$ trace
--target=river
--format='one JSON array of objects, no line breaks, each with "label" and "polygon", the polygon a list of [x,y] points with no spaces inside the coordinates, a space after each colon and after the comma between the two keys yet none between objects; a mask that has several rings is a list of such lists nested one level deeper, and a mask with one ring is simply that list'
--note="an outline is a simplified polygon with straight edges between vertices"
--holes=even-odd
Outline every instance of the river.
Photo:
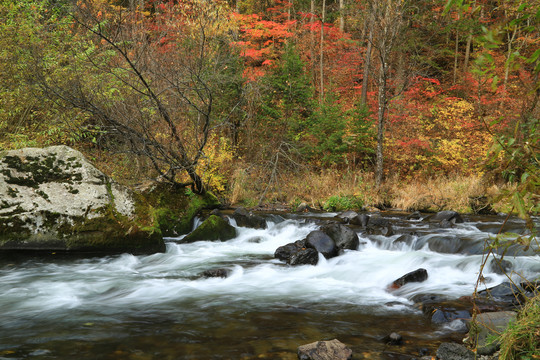
[{"label": "river", "polygon": [[[420,294],[435,294],[450,300],[472,295],[483,258],[482,252],[486,239],[492,238],[504,222],[504,218],[493,216],[470,216],[452,228],[442,229],[420,220],[408,220],[402,213],[382,213],[393,223],[396,236],[367,235],[357,228],[361,243],[359,249],[328,260],[321,256],[318,265],[290,267],[272,257],[277,247],[302,238],[336,214],[317,214],[272,216],[265,231],[237,227],[238,237],[226,242],[199,241],[191,244],[179,244],[175,238],[167,238],[167,252],[144,256],[122,255],[99,257],[80,257],[63,254],[31,255],[1,254],[0,259],[0,359],[296,359],[297,346],[319,340],[337,338],[353,350],[355,359],[407,359],[422,352],[433,354],[438,344],[444,341],[460,341],[464,336],[461,323],[432,324],[430,317],[422,313],[411,299]],[[540,275],[540,256],[514,250],[504,258],[513,264],[513,270],[530,280]],[[387,287],[394,279],[419,268],[428,270],[428,279],[421,283],[411,283],[390,292]],[[493,273],[488,265],[484,271],[485,282],[480,288],[494,286],[506,280],[506,276]],[[228,278],[205,278],[200,275],[205,270],[224,267],[233,270]],[[404,344],[400,346],[388,345],[380,339],[394,331],[403,335]],[[523,232],[525,225],[520,219],[512,219],[505,225],[512,231]],[[394,242],[403,233],[413,234],[406,241]]]}]

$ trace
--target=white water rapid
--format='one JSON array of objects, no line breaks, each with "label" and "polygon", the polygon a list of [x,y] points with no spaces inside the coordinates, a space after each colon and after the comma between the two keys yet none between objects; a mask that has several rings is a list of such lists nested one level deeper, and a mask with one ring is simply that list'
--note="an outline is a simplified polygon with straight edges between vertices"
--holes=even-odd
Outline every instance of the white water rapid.
[{"label": "white water rapid", "polygon": [[[199,241],[191,244],[178,244],[174,238],[167,239],[167,252],[144,256],[123,255],[91,258],[76,258],[59,255],[10,259],[7,255],[0,259],[0,358],[26,358],[36,354],[44,358],[108,358],[117,351],[124,351],[126,355],[112,358],[132,358],[134,348],[152,358],[161,351],[162,358],[190,359],[223,358],[257,358],[259,352],[283,353],[279,358],[295,358],[285,348],[297,343],[321,340],[310,336],[342,336],[349,338],[370,332],[360,325],[356,330],[353,325],[363,317],[375,323],[395,324],[388,319],[395,319],[407,329],[407,316],[415,323],[422,322],[426,332],[434,329],[415,306],[412,297],[418,294],[436,294],[449,300],[473,294],[484,255],[476,251],[454,253],[437,251],[437,235],[473,244],[465,249],[477,249],[490,235],[479,228],[498,227],[503,219],[469,220],[451,229],[431,229],[420,221],[399,222],[395,227],[398,231],[409,230],[413,233],[409,242],[394,242],[400,235],[389,237],[364,234],[358,229],[361,244],[359,249],[328,260],[321,256],[317,265],[291,267],[272,257],[277,247],[301,239],[320,226],[314,220],[298,217],[280,222],[268,222],[268,230],[259,230],[237,227],[238,237],[226,242]],[[536,255],[504,257],[513,264],[513,271],[531,280],[540,274],[540,257]],[[400,276],[419,268],[427,269],[429,279],[420,283],[411,283],[390,292],[387,286]],[[483,273],[485,280],[479,290],[507,281],[506,276],[493,273],[487,265]],[[226,268],[232,271],[227,278],[204,278],[201,272],[215,268]],[[230,328],[229,332],[247,337],[234,342],[217,328]],[[70,342],[88,347],[79,353],[67,349]],[[255,341],[248,350],[241,348],[244,341]],[[301,328],[292,327],[290,321],[307,323]],[[157,339],[165,339],[176,346],[171,349]],[[262,333],[279,340],[264,342]],[[215,342],[214,350],[208,350],[209,342]],[[266,322],[266,331],[257,328]],[[375,335],[366,335],[374,342]]]}]

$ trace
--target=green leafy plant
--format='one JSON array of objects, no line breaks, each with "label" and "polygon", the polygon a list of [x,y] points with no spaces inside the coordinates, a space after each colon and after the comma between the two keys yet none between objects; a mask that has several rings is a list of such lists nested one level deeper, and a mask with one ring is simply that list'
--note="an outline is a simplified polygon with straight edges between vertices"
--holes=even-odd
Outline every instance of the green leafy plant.
[{"label": "green leafy plant", "polygon": [[334,195],[329,198],[323,205],[323,209],[326,211],[340,211],[352,209],[361,209],[363,206],[363,201],[359,198],[355,196],[351,195]]}]

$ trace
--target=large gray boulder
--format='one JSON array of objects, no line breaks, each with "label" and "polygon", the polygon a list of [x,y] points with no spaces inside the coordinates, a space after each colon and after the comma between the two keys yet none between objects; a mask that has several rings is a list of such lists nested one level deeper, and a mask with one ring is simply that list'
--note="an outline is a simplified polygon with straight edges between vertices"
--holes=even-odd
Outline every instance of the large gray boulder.
[{"label": "large gray boulder", "polygon": [[164,251],[165,246],[160,233],[148,224],[136,223],[136,204],[134,195],[126,188],[114,182],[88,162],[80,152],[66,146],[54,146],[46,148],[28,148],[0,153],[0,250],[34,250],[143,253]]}]

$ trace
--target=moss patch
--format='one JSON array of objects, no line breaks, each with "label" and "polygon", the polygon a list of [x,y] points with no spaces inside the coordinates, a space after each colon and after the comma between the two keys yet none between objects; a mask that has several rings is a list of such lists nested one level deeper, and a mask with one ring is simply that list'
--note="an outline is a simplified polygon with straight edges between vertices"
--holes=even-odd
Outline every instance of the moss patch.
[{"label": "moss patch", "polygon": [[161,184],[156,186],[149,191],[137,196],[136,207],[137,219],[145,226],[153,228],[164,236],[172,236],[185,234],[191,231],[193,224],[193,219],[201,210],[205,209],[218,207],[220,204],[216,197],[210,193],[201,196],[192,193],[183,188],[178,187],[168,184]]},{"label": "moss patch", "polygon": [[236,237],[236,229],[227,222],[227,221],[220,217],[215,215],[212,215],[207,219],[196,229],[191,233],[184,238],[181,242],[184,243],[189,243],[202,240],[208,240],[212,241],[217,240],[225,241]]}]

